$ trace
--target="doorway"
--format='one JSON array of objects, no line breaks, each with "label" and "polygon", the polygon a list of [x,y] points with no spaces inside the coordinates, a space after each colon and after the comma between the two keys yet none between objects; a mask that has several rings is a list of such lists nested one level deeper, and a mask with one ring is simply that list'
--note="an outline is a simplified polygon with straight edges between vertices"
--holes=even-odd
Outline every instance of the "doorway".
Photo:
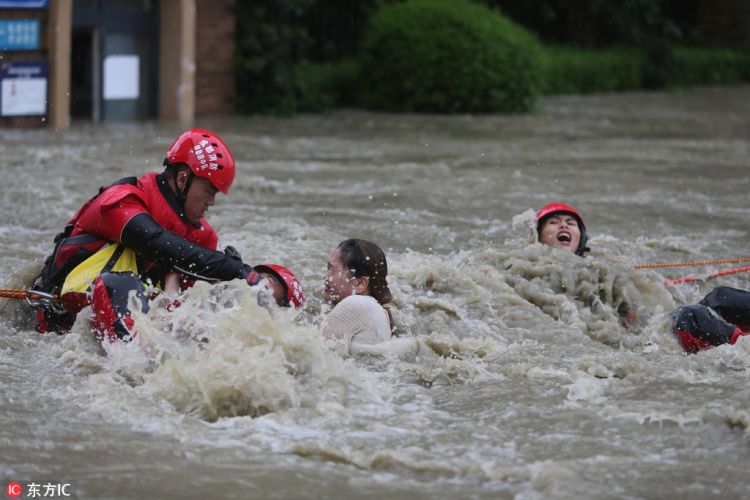
[{"label": "doorway", "polygon": [[139,121],[157,117],[158,53],[158,30],[159,22],[157,2],[152,0],[73,0],[73,29],[71,53],[71,118],[98,121]]}]

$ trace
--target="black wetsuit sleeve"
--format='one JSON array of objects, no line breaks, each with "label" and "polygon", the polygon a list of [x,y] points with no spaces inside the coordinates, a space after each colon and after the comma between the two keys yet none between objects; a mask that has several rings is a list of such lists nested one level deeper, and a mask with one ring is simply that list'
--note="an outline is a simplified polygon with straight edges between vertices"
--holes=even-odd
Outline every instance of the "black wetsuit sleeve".
[{"label": "black wetsuit sleeve", "polygon": [[673,331],[691,336],[701,341],[714,346],[729,343],[736,328],[734,324],[729,323],[717,314],[712,309],[700,304],[695,305],[689,305],[678,308],[673,314],[674,323],[673,327]]},{"label": "black wetsuit sleeve", "polygon": [[254,274],[251,267],[240,260],[221,252],[210,250],[187,240],[164,228],[150,215],[146,213],[140,213],[132,218],[123,228],[121,236],[121,243],[136,252],[141,258],[158,262],[176,270],[185,275],[195,279],[211,281],[216,280],[225,281],[238,278],[247,279],[248,274]]},{"label": "black wetsuit sleeve", "polygon": [[739,289],[727,287],[717,287],[704,297],[700,304],[709,307],[718,313],[728,322],[739,325],[750,325],[750,292]]}]

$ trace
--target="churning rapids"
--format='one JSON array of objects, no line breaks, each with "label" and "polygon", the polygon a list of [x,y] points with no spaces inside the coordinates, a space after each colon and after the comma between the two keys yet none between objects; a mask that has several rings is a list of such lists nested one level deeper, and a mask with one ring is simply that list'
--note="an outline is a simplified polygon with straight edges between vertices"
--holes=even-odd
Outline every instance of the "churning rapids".
[{"label": "churning rapids", "polygon": [[[310,296],[300,324],[285,316],[271,319],[246,288],[195,286],[182,308],[168,314],[157,308],[136,316],[138,342],[100,348],[82,316],[68,336],[35,334],[18,303],[0,298],[0,477],[1,481],[70,483],[76,497],[136,498],[434,498],[749,498],[750,492],[750,338],[686,357],[671,334],[669,314],[677,305],[696,302],[715,285],[750,287],[749,273],[666,288],[662,280],[692,274],[707,275],[730,266],[634,271],[633,264],[748,257],[750,138],[750,86],[674,92],[555,98],[543,101],[537,114],[522,116],[410,116],[348,112],[292,118],[236,118],[195,123],[220,133],[238,158],[238,177],[229,196],[220,198],[207,215],[224,245],[234,245],[250,263],[279,262],[295,270]],[[122,177],[159,169],[166,149],[180,128],[159,124],[77,125],[66,131],[0,129],[3,182],[0,192],[0,287],[25,286],[52,247],[52,239],[78,207],[100,187]],[[387,250],[390,283],[405,326],[432,348],[416,356],[349,358],[319,337],[322,281],[328,254],[339,241],[351,237],[371,239]],[[532,242],[532,211],[551,201],[569,202],[583,212],[593,254],[585,260]],[[629,331],[621,327],[616,310],[623,301],[636,307],[638,321]],[[180,342],[180,331],[201,331],[209,343]],[[231,298],[235,307],[215,307]]]}]

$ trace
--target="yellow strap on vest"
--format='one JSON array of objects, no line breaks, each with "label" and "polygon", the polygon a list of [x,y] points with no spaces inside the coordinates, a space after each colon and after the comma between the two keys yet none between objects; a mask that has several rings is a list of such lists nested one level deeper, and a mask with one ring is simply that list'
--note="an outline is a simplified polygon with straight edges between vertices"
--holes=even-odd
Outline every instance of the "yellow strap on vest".
[{"label": "yellow strap on vest", "polygon": [[[68,275],[65,280],[61,291],[61,295],[71,292],[78,292],[83,293],[87,291],[93,281],[97,278],[104,268],[119,246],[119,244],[110,244],[105,246],[74,268]],[[135,252],[129,248],[124,248],[123,252],[110,270],[113,272],[125,272],[130,271],[137,275],[139,273],[137,263]]]}]

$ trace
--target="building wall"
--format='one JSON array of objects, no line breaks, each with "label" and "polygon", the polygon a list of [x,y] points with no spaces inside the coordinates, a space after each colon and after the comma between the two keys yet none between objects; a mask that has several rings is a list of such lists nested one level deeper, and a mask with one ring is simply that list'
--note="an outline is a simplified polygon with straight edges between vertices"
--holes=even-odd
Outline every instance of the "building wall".
[{"label": "building wall", "polygon": [[233,11],[235,0],[197,0],[196,23],[196,43],[195,110],[197,116],[218,115],[231,114],[234,110],[235,84],[234,68],[236,20]]}]

